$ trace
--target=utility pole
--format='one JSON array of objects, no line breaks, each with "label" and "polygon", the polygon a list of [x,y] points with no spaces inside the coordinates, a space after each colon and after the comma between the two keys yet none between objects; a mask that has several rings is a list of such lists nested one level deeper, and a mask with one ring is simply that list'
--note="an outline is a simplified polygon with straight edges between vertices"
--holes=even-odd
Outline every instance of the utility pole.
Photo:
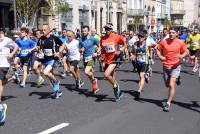
[{"label": "utility pole", "polygon": [[107,23],[109,23],[109,17],[110,19],[109,12],[109,0],[107,0]]},{"label": "utility pole", "polygon": [[15,30],[17,30],[17,23],[16,10],[16,0],[14,0],[14,18]]}]

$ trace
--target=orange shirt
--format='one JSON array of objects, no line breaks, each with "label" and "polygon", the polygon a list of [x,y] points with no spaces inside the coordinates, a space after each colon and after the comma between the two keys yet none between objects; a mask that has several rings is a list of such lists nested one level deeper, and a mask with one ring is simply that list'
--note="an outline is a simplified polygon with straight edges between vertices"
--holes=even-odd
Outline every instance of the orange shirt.
[{"label": "orange shirt", "polygon": [[162,61],[162,62],[165,67],[169,67],[170,68],[174,66],[179,65],[181,61],[179,57],[179,55],[187,51],[187,48],[184,42],[178,39],[177,38],[173,40],[169,38],[165,40],[163,40],[161,41],[157,47],[157,48],[162,54],[166,59],[167,60]]},{"label": "orange shirt", "polygon": [[100,45],[102,49],[105,53],[104,63],[107,64],[109,64],[116,60],[116,57],[115,52],[119,51],[118,50],[118,44],[122,44],[124,47],[125,42],[124,41],[120,36],[113,33],[112,33],[108,36],[104,36],[101,38]]}]

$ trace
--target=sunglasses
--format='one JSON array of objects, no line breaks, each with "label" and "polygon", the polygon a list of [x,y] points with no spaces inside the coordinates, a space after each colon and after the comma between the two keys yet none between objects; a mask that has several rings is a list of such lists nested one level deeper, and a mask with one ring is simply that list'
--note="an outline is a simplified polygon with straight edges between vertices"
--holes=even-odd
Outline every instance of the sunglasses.
[{"label": "sunglasses", "polygon": [[105,28],[106,31],[110,31],[112,29],[108,28]]}]

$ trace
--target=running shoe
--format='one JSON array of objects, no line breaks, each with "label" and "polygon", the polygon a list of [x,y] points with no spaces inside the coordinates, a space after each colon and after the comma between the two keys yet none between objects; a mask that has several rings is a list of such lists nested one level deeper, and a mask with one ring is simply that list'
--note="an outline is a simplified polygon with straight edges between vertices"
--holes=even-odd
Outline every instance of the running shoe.
[{"label": "running shoe", "polygon": [[141,93],[138,91],[137,90],[135,97],[136,100],[139,100],[140,98]]},{"label": "running shoe", "polygon": [[170,105],[166,102],[165,101],[163,108],[164,113],[165,112],[169,112],[170,110]]},{"label": "running shoe", "polygon": [[62,73],[61,76],[62,78],[66,78],[66,74],[67,76],[66,72]]},{"label": "running shoe", "polygon": [[37,81],[37,86],[39,86],[43,84],[45,80],[41,77],[39,77]]},{"label": "running shoe", "polygon": [[57,99],[61,97],[63,93],[58,91],[54,91],[54,93],[52,97],[55,99]]},{"label": "running shoe", "polygon": [[145,82],[148,83],[150,78],[149,79],[149,75],[150,77],[149,72],[146,72],[144,76],[145,78]]},{"label": "running shoe", "polygon": [[96,77],[92,82],[92,88],[93,94],[96,94],[99,90],[97,82],[97,81]]},{"label": "running shoe", "polygon": [[199,68],[199,64],[198,64],[194,66],[193,71],[193,72],[197,72]]},{"label": "running shoe", "polygon": [[26,85],[25,82],[22,82],[20,85],[21,88],[25,88]]},{"label": "running shoe", "polygon": [[0,104],[0,124],[4,123],[6,118],[7,104]]},{"label": "running shoe", "polygon": [[84,84],[85,83],[81,80],[79,80],[78,84],[78,88],[81,88]]},{"label": "running shoe", "polygon": [[115,100],[117,101],[120,101],[123,96],[123,94],[119,87],[119,85],[118,85],[112,89],[114,89]]},{"label": "running shoe", "polygon": [[17,72],[14,73],[15,78],[15,82],[18,84],[20,84],[20,82],[19,73]]}]

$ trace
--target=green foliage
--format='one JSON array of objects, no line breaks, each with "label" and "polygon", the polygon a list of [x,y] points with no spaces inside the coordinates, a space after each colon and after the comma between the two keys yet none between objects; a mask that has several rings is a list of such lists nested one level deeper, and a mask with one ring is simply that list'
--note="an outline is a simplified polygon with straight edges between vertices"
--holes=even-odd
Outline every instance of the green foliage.
[{"label": "green foliage", "polygon": [[[26,24],[24,25],[29,26],[30,23],[33,18],[33,17],[37,17],[38,11],[40,11],[42,7],[46,12],[49,12],[49,15],[53,15],[59,13],[66,13],[68,9],[68,3],[64,0],[16,0],[16,11],[18,19],[18,21],[22,24]],[[14,7],[12,4],[11,10],[15,9],[12,7]]]}]

